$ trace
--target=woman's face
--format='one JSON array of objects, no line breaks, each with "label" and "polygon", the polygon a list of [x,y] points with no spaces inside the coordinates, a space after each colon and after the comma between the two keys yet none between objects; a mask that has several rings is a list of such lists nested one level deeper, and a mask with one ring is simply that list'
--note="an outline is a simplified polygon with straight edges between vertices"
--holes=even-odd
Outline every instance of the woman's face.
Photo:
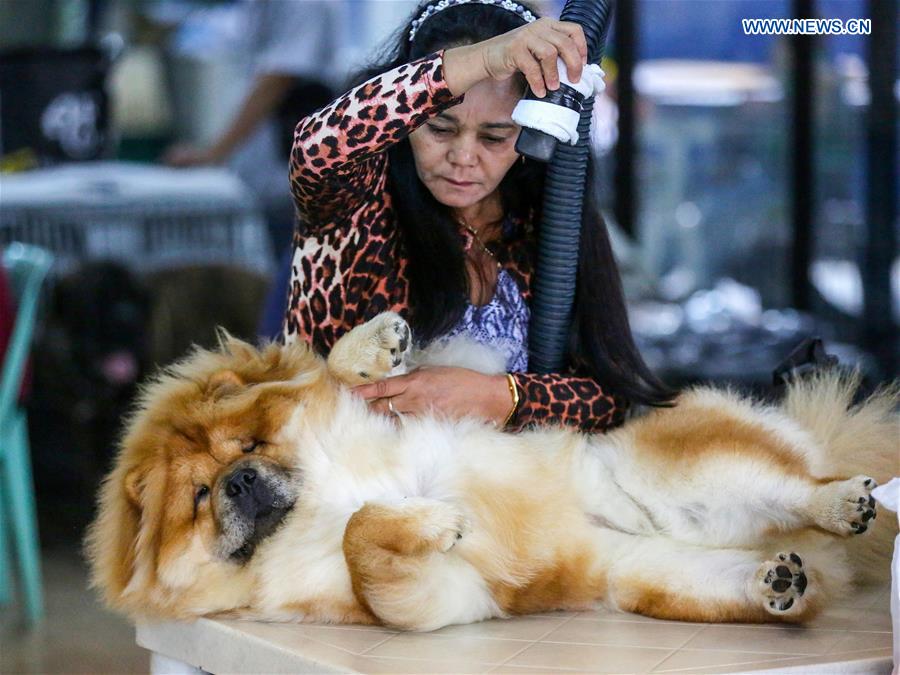
[{"label": "woman's face", "polygon": [[450,207],[461,209],[473,206],[494,194],[504,176],[519,157],[514,148],[519,128],[511,119],[511,114],[522,93],[522,85],[515,77],[505,81],[484,80],[466,92],[464,102],[431,119],[411,134],[410,139],[418,176],[439,202]]}]

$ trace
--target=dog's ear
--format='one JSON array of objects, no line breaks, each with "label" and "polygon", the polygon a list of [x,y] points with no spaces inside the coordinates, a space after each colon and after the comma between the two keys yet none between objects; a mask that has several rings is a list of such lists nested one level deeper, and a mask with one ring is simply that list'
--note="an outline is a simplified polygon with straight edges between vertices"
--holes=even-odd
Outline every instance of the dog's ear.
[{"label": "dog's ear", "polygon": [[125,492],[130,503],[136,507],[141,507],[141,501],[144,484],[147,472],[145,467],[137,467],[132,469],[126,474],[124,484]]},{"label": "dog's ear", "polygon": [[229,394],[245,386],[245,381],[234,370],[223,370],[212,375],[209,379],[207,389],[210,393],[217,397]]},{"label": "dog's ear", "polygon": [[225,353],[228,353],[228,343],[235,339],[224,326],[218,325],[214,329],[219,350]]},{"label": "dog's ear", "polygon": [[218,327],[216,331],[218,342],[218,348],[221,353],[245,362],[254,360],[259,357],[259,351],[252,345],[232,335],[223,327]]}]

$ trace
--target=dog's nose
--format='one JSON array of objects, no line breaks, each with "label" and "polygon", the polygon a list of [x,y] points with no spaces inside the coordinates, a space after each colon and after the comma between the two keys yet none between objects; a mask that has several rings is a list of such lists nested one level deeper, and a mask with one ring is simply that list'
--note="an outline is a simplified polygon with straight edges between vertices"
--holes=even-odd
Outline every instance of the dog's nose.
[{"label": "dog's nose", "polygon": [[243,494],[247,494],[251,491],[253,484],[257,477],[257,471],[251,468],[244,468],[235,472],[227,481],[225,491],[227,496],[233,498]]}]

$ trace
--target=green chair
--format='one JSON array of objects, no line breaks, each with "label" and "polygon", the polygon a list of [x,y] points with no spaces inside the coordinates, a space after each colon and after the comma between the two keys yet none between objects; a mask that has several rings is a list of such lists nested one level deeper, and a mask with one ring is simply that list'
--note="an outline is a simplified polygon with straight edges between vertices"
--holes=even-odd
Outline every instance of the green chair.
[{"label": "green chair", "polygon": [[6,270],[17,304],[17,313],[11,340],[3,360],[0,375],[0,602],[8,602],[10,595],[10,556],[6,546],[7,531],[11,533],[18,565],[26,614],[30,622],[37,622],[44,615],[34,485],[32,477],[25,410],[19,405],[19,394],[25,365],[29,351],[42,284],[52,264],[52,254],[41,248],[14,242],[2,251],[2,263]]}]

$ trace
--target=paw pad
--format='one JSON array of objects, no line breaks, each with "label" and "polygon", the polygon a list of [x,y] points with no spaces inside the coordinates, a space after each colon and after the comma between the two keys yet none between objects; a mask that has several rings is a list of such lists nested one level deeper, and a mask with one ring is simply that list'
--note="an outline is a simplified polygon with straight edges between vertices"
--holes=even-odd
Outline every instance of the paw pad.
[{"label": "paw pad", "polygon": [[869,492],[878,485],[875,480],[866,476],[857,476],[848,480],[832,482],[822,487],[824,497],[817,507],[822,516],[817,520],[817,524],[829,531],[844,535],[863,534],[869,527],[868,523],[877,517],[876,502]]},{"label": "paw pad", "polygon": [[[875,499],[870,495],[867,496],[860,496],[856,501],[857,505],[856,510],[859,520],[852,521],[850,525],[856,534],[861,534],[866,531],[868,527],[866,523],[877,516]],[[871,479],[867,479],[863,482],[867,489],[872,489],[878,485]]]},{"label": "paw pad", "polygon": [[762,564],[758,572],[759,586],[764,599],[765,605],[770,613],[779,614],[800,606],[808,585],[808,579],[803,569],[802,559],[795,553],[778,553],[773,561],[768,561]]}]

